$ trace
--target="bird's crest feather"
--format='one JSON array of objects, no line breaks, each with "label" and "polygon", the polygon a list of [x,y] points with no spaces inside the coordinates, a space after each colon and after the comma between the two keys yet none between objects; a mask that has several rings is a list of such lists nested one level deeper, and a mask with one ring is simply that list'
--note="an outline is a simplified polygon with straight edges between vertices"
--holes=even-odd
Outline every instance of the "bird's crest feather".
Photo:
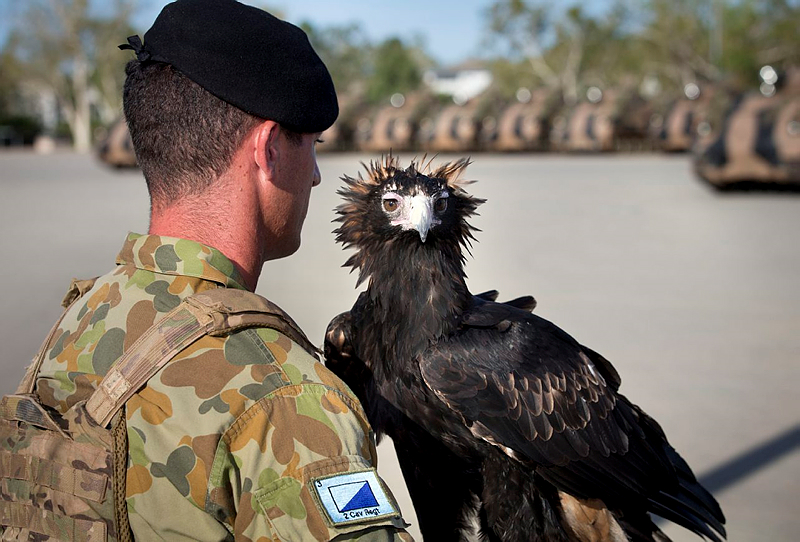
[{"label": "bird's crest feather", "polygon": [[[462,179],[461,175],[472,162],[470,158],[462,158],[453,162],[448,162],[434,169],[432,164],[437,155],[432,156],[429,160],[426,153],[420,160],[413,159],[405,171],[407,173],[418,173],[432,178],[445,179],[450,188],[463,190],[464,187],[474,183],[476,181]],[[353,178],[346,175],[341,178],[352,189],[363,191],[368,191],[385,181],[399,171],[403,171],[400,165],[399,158],[390,153],[377,160],[372,160],[368,163],[361,162],[367,176],[365,179],[359,171],[357,178]],[[346,195],[340,191],[340,195]]]},{"label": "bird's crest feather", "polygon": [[[474,237],[472,233],[476,228],[467,223],[466,219],[476,214],[476,208],[486,200],[474,197],[465,191],[465,187],[475,182],[463,179],[463,173],[472,161],[467,157],[435,167],[433,163],[436,156],[429,158],[426,154],[420,159],[413,159],[408,167],[403,169],[398,158],[390,153],[377,160],[362,164],[365,172],[360,172],[354,177],[345,175],[340,178],[345,183],[337,192],[345,201],[335,209],[339,216],[334,220],[342,224],[334,231],[337,242],[341,243],[345,249],[355,247],[359,249],[357,253],[352,255],[343,266],[361,270],[359,284],[370,274],[370,270],[366,269],[367,253],[378,244],[369,226],[368,209],[372,198],[376,189],[394,177],[400,175],[411,177],[423,176],[444,181],[451,192],[461,203],[459,207],[460,223],[458,227],[458,240],[455,249],[461,244],[468,252]],[[459,251],[458,258],[463,261],[463,256]]]}]

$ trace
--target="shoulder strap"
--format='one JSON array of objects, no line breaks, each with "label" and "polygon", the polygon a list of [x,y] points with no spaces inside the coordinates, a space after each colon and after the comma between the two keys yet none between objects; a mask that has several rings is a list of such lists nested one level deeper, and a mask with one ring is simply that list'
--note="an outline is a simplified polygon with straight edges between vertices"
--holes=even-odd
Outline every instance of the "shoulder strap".
[{"label": "shoulder strap", "polygon": [[315,356],[319,351],[310,341],[292,318],[277,305],[257,294],[243,290],[224,288],[219,288],[192,295],[186,299],[207,310],[215,321],[211,335],[226,335],[240,328],[251,327],[269,327],[284,333],[310,353]]},{"label": "shoulder strap", "polygon": [[47,349],[65,316],[73,304],[92,288],[98,278],[83,280],[73,278],[69,288],[61,304],[64,310],[59,318],[54,325],[41,346],[38,352],[27,369],[22,381],[17,389],[17,394],[28,394],[32,393],[35,387],[36,377],[41,367]]},{"label": "shoulder strap", "polygon": [[285,312],[266,299],[248,291],[220,288],[187,297],[175,308],[142,334],[110,369],[86,404],[87,413],[101,426],[107,425],[118,409],[155,374],[181,351],[204,335],[223,336],[240,329],[252,327],[266,327],[274,329],[288,336],[316,358],[319,351]]}]

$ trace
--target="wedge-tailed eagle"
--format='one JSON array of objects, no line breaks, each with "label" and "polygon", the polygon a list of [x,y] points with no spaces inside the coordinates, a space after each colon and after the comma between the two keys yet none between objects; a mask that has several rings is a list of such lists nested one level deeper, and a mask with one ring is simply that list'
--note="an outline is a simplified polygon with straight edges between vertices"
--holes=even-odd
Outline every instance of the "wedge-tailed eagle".
[{"label": "wedge-tailed eagle", "polygon": [[668,541],[648,515],[655,513],[715,542],[725,535],[723,512],[711,494],[700,485],[688,465],[669,443],[659,424],[619,392],[620,377],[610,362],[550,322],[532,313],[533,297],[497,304],[495,291],[474,296],[467,287],[463,267],[474,229],[466,221],[483,201],[468,194],[460,178],[469,161],[462,160],[434,169],[415,163],[403,170],[395,157],[367,165],[366,177],[345,177],[335,239],[355,252],[345,263],[359,272],[358,283],[369,282],[350,311],[333,318],[325,337],[326,362],[358,395],[377,434],[392,437],[425,540],[436,542],[462,540],[476,512],[482,536],[489,541]]}]

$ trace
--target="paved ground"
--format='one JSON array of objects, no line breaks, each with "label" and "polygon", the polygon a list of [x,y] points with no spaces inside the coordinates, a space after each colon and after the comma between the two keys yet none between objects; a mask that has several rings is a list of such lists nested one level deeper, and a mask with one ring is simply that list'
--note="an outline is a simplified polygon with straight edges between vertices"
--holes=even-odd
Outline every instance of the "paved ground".
[{"label": "paved ground", "polygon": [[[800,363],[800,197],[795,194],[753,193],[717,194],[695,180],[687,158],[676,156],[589,157],[477,155],[468,176],[481,180],[471,190],[488,200],[474,224],[483,230],[467,268],[473,291],[495,288],[508,297],[531,293],[540,301],[537,311],[613,361],[623,376],[623,392],[660,421],[673,443],[717,496],[727,514],[731,542],[794,542],[800,537],[800,410],[797,406]],[[147,224],[146,192],[138,171],[117,172],[104,168],[88,158],[65,153],[48,156],[4,152],[0,154],[0,250],[6,262],[0,269],[0,392],[10,392],[22,376],[23,369],[58,314],[58,304],[71,277],[91,277],[109,269],[127,230],[145,231]],[[320,341],[329,318],[353,304],[355,278],[339,267],[346,257],[330,235],[339,175],[357,173],[363,155],[329,155],[319,158],[324,183],[314,191],[302,247],[294,257],[266,265],[258,291],[288,309],[313,339]],[[388,443],[381,446],[383,474],[401,498],[407,520],[415,521]],[[676,542],[698,539],[671,525],[665,529]]]}]

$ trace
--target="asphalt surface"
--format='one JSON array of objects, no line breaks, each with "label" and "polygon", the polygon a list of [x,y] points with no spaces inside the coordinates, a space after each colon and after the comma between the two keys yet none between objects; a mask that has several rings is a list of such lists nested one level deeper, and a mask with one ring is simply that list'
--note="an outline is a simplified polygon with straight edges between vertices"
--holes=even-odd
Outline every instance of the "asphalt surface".
[{"label": "asphalt surface", "polygon": [[[612,361],[623,377],[622,392],[661,422],[671,441],[719,500],[727,516],[730,541],[796,542],[800,537],[800,411],[797,407],[800,363],[800,198],[797,194],[748,192],[719,194],[694,179],[687,156],[650,156],[476,155],[466,177],[479,180],[471,192],[488,199],[474,223],[481,231],[467,267],[471,290],[499,289],[503,299],[531,293],[540,302],[536,311]],[[148,208],[145,186],[138,170],[112,171],[89,158],[62,152],[47,156],[0,151],[0,252],[6,260],[0,268],[0,393],[11,393],[22,376],[23,370],[60,311],[59,303],[71,277],[93,277],[109,270],[128,230],[146,232]],[[323,184],[314,190],[300,251],[291,258],[266,264],[257,290],[289,311],[313,340],[320,343],[328,321],[355,301],[355,277],[340,267],[347,257],[330,235],[341,174],[357,174],[360,161],[376,157],[350,154],[320,156]],[[381,445],[380,471],[399,498],[407,521],[416,522],[388,441]],[[675,542],[699,539],[669,524],[664,528]]]}]

